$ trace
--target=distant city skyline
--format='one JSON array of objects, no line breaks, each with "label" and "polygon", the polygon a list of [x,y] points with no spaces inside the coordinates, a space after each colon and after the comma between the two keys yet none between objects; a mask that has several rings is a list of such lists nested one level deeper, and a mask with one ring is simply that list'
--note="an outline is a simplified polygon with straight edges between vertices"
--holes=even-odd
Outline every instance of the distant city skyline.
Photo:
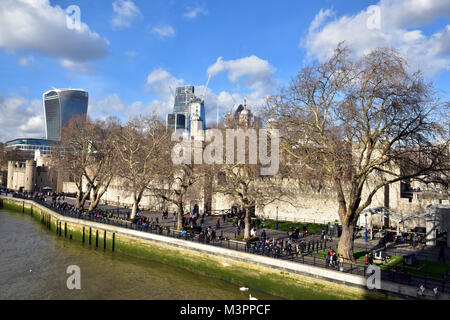
[{"label": "distant city skyline", "polygon": [[[43,110],[42,93],[52,88],[84,88],[89,94],[88,115],[95,119],[104,119],[109,116],[116,116],[124,122],[133,117],[156,110],[164,120],[173,110],[175,88],[192,84],[198,94],[205,92],[206,124],[216,123],[218,106],[221,119],[233,106],[244,103],[244,96],[255,115],[266,96],[277,92],[280,87],[288,85],[299,69],[309,64],[323,61],[340,41],[344,41],[359,56],[374,48],[383,46],[397,49],[408,61],[411,71],[421,69],[428,81],[433,81],[443,99],[449,100],[450,66],[450,2],[437,0],[322,0],[311,2],[292,0],[280,1],[140,0],[1,0],[0,6],[0,142],[20,137],[45,138],[45,116]],[[69,25],[66,10],[71,6],[79,7],[81,20],[79,24]]]}]

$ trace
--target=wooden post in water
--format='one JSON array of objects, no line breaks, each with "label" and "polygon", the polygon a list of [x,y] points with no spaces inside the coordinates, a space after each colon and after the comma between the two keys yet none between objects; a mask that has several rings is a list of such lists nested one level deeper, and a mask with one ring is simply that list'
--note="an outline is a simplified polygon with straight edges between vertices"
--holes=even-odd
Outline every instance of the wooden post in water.
[{"label": "wooden post in water", "polygon": [[22,213],[24,213],[24,200],[23,202],[22,209]]},{"label": "wooden post in water", "polygon": [[91,245],[91,237],[92,233],[92,229],[90,226],[89,231],[89,245]]},{"label": "wooden post in water", "polygon": [[62,221],[60,221],[59,234],[60,237],[62,234],[62,229],[61,231],[62,227]]},{"label": "wooden post in water", "polygon": [[67,237],[67,222],[65,222],[65,237]]},{"label": "wooden post in water", "polygon": [[106,249],[106,229],[104,232],[104,249]]},{"label": "wooden post in water", "polygon": [[112,250],[114,253],[115,247],[115,233],[113,233],[112,238]]},{"label": "wooden post in water", "polygon": [[96,249],[98,246],[98,228],[96,231]]},{"label": "wooden post in water", "polygon": [[82,242],[83,243],[85,243],[85,227],[83,226]]}]

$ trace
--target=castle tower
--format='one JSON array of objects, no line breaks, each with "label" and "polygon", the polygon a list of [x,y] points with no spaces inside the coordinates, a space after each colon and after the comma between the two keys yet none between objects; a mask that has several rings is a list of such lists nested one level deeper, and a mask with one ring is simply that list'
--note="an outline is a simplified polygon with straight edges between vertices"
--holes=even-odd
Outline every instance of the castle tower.
[{"label": "castle tower", "polygon": [[36,162],[33,160],[26,160],[25,169],[25,182],[24,191],[33,191],[35,186],[36,168]]},{"label": "castle tower", "polygon": [[196,102],[195,102],[191,104],[191,120],[190,124],[191,134],[191,138],[198,141],[204,141],[204,136],[205,132],[203,129],[203,123],[204,119],[202,119],[201,114],[201,107],[200,103]]},{"label": "castle tower", "polygon": [[13,189],[14,170],[14,162],[12,161],[8,161],[8,165],[7,182],[7,188],[9,189]]}]

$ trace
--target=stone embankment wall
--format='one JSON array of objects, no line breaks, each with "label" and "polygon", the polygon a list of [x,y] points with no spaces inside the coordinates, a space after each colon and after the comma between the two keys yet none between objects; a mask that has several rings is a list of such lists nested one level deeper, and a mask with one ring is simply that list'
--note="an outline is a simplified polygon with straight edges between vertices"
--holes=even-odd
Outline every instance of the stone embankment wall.
[{"label": "stone embankment wall", "polygon": [[[381,289],[386,293],[372,292],[366,289],[366,277],[359,276],[336,271],[247,253],[164,236],[155,234],[66,217],[58,214],[45,207],[28,200],[23,200],[0,196],[0,206],[12,208],[28,214],[41,221],[52,232],[56,232],[59,236],[83,242],[84,244],[117,251],[158,260],[164,263],[170,263],[188,269],[234,282],[238,281],[240,285],[246,284],[269,293],[293,299],[298,299],[300,292],[304,292],[305,288],[325,292],[330,290],[345,299],[376,298],[387,298],[386,292],[408,296],[417,297],[417,292],[415,288],[383,281]],[[441,295],[440,299],[450,299],[448,295]]]}]

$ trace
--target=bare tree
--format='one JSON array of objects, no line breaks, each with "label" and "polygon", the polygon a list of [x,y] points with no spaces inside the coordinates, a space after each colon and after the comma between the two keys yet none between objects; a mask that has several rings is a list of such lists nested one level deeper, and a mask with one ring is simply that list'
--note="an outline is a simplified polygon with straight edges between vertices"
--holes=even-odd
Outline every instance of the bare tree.
[{"label": "bare tree", "polygon": [[133,193],[133,205],[130,218],[134,219],[136,215],[139,204],[145,191],[157,178],[163,166],[162,166],[160,154],[167,148],[168,138],[163,121],[160,120],[156,114],[150,115],[152,116],[136,118],[129,121],[127,125],[117,130],[114,146],[115,154],[117,158],[117,166],[116,170],[118,177],[124,181],[124,186]]},{"label": "bare tree", "polygon": [[[93,121],[82,116],[75,116],[62,128],[61,139],[61,148],[54,149],[52,155],[59,170],[69,176],[74,182],[77,188],[76,206],[78,210],[83,210],[85,203],[93,190],[92,199],[89,210],[93,210],[97,205],[109,185],[113,174],[111,140],[110,129],[103,121]],[[87,181],[86,186],[83,184]]]},{"label": "bare tree", "polygon": [[207,175],[207,169],[205,166],[192,164],[173,164],[170,158],[161,159],[162,163],[166,163],[163,170],[160,173],[158,183],[148,186],[153,195],[177,206],[177,229],[182,231],[183,227],[182,221],[184,214],[184,209],[187,196],[189,192],[195,192],[196,194],[200,194],[205,186],[204,182]]},{"label": "bare tree", "polygon": [[298,179],[312,179],[323,182],[333,189],[338,203],[338,211],[343,230],[338,247],[339,253],[346,259],[353,260],[353,250],[354,232],[360,213],[369,206],[378,190],[397,181],[415,178],[425,180],[439,176],[448,171],[448,159],[449,141],[438,115],[448,104],[439,103],[431,84],[426,84],[420,72],[411,74],[407,71],[405,61],[392,49],[377,49],[356,61],[350,58],[351,52],[340,44],[330,59],[324,63],[301,69],[290,85],[268,100],[268,114],[282,125],[282,149],[290,160],[297,165],[291,167],[297,174]]},{"label": "bare tree", "polygon": [[[283,180],[285,172],[282,168],[284,167],[283,163],[278,163],[280,168],[275,175],[263,175],[261,161],[251,161],[251,156],[254,156],[256,146],[262,147],[260,135],[256,131],[257,126],[249,126],[248,122],[238,118],[234,119],[227,119],[226,128],[222,130],[222,135],[226,137],[227,141],[222,164],[216,165],[214,171],[218,173],[216,176],[216,181],[213,191],[229,196],[239,205],[244,209],[245,213],[244,222],[245,222],[244,235],[245,240],[250,237],[250,218],[251,212],[255,210],[257,206],[261,208],[275,201],[289,201],[290,190],[285,188]],[[233,154],[233,159],[229,158],[230,148],[234,149]],[[235,145],[234,134],[236,133],[238,137]],[[270,150],[271,141],[270,138],[267,144]],[[244,144],[244,148],[240,150],[239,144]],[[232,134],[228,135],[230,129],[235,131]],[[269,136],[271,131],[266,131]],[[254,130],[250,133],[249,129]],[[272,155],[278,158],[278,155]],[[238,158],[244,156],[241,160]],[[227,140],[231,138],[231,142]]]},{"label": "bare tree", "polygon": [[91,150],[92,164],[86,171],[85,177],[90,185],[92,186],[91,193],[91,199],[88,211],[95,210],[103,196],[108,189],[111,182],[116,175],[117,162],[115,157],[114,146],[117,142],[115,139],[115,133],[120,127],[119,120],[114,118],[109,118],[107,121],[98,123],[96,135],[96,140],[93,140],[91,144]]}]

